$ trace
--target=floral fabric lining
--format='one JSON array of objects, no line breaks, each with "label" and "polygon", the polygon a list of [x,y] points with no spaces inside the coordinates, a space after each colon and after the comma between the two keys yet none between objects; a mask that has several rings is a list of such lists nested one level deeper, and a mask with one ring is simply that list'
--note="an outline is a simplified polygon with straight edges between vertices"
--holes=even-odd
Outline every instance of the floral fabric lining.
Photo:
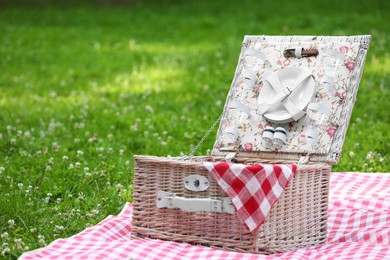
[{"label": "floral fabric lining", "polygon": [[[218,150],[222,148],[234,150],[253,151],[268,151],[261,145],[262,133],[267,126],[284,127],[287,131],[287,144],[279,151],[284,152],[309,153],[325,154],[329,153],[333,138],[340,124],[340,116],[344,108],[344,101],[350,89],[350,78],[357,72],[354,70],[360,43],[324,42],[284,42],[272,43],[252,41],[241,51],[245,52],[247,48],[259,51],[266,57],[263,61],[258,56],[241,55],[236,73],[226,102],[223,120],[221,122],[220,130],[214,148]],[[316,86],[315,95],[312,102],[324,101],[330,104],[331,116],[317,128],[318,133],[316,151],[312,151],[312,146],[308,144],[308,139],[305,133],[308,124],[306,115],[297,121],[284,124],[278,124],[267,121],[258,111],[258,96],[262,94],[263,83],[268,76],[274,72],[289,67],[300,67],[312,72]],[[283,50],[302,46],[306,49],[318,49],[319,53],[318,57],[309,57],[300,59],[294,58],[287,58],[283,57]],[[246,117],[240,109],[230,109],[229,103],[239,102],[250,108],[250,115]],[[336,51],[339,56],[344,57],[343,61],[321,55],[328,51]],[[253,85],[247,80],[248,68],[251,70],[249,74],[255,73],[257,79]],[[331,71],[333,81],[333,89],[323,83]],[[230,129],[233,125],[236,129],[236,135],[233,139],[225,130]]]}]

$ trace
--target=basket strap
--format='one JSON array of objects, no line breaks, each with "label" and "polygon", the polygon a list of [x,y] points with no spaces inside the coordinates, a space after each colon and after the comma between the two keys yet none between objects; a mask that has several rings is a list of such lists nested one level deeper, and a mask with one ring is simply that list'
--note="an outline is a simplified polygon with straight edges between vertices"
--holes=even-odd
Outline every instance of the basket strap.
[{"label": "basket strap", "polygon": [[328,117],[331,115],[331,111],[328,106],[324,103],[323,102],[321,103],[311,103],[309,104],[307,109],[310,110],[322,113],[323,114]]},{"label": "basket strap", "polygon": [[327,50],[325,50],[321,52],[321,56],[331,57],[332,58],[340,60],[342,62],[346,61],[345,60],[345,56],[341,53],[335,50],[329,49]]},{"label": "basket strap", "polygon": [[250,88],[256,83],[257,79],[257,77],[255,73],[250,69],[248,69],[245,65],[243,71],[244,72],[242,72],[245,84]]},{"label": "basket strap", "polygon": [[[344,63],[345,59],[345,56],[341,53],[335,50],[328,49],[321,52],[321,56],[327,58],[331,58],[337,60],[338,60],[342,63]],[[332,85],[334,84],[334,80],[336,72],[335,69],[337,68],[333,68],[333,65],[331,65],[332,69],[328,68],[325,71],[322,81],[322,83]]]},{"label": "basket strap", "polygon": [[259,110],[261,114],[265,114],[273,107],[280,103],[281,103],[293,118],[295,120],[297,120],[303,116],[305,112],[299,109],[292,101],[289,97],[302,83],[310,77],[312,77],[312,74],[308,72],[302,72],[298,74],[296,79],[294,83],[291,87],[283,85],[280,81],[278,74],[270,75],[266,80],[274,90],[276,94],[274,98],[268,102],[259,104]]},{"label": "basket strap", "polygon": [[259,59],[263,61],[267,60],[266,59],[266,56],[261,52],[257,50],[252,48],[248,48],[248,50],[247,48],[244,55],[247,56],[251,56]]},{"label": "basket strap", "polygon": [[296,48],[295,49],[295,57],[299,59],[302,58],[302,52],[303,48],[304,47],[300,46]]},{"label": "basket strap", "polygon": [[250,108],[242,103],[237,101],[231,101],[229,104],[229,108],[232,109],[237,109],[244,113],[248,116],[250,115]]},{"label": "basket strap", "polygon": [[242,74],[244,78],[244,82],[250,89],[255,84],[258,79],[258,78],[255,72],[250,68],[250,64],[247,64],[247,62],[245,60],[246,57],[254,57],[262,61],[264,61],[266,60],[266,56],[261,52],[257,50],[251,48],[247,48],[244,54],[244,62]]}]

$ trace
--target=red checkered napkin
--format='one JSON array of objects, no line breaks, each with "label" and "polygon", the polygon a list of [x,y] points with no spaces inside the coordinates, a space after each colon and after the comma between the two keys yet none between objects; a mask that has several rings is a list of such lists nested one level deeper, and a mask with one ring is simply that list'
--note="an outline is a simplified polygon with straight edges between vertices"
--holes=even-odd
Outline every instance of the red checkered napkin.
[{"label": "red checkered napkin", "polygon": [[247,231],[251,232],[260,226],[265,220],[272,207],[278,200],[296,172],[297,168],[295,164],[284,165],[260,164],[252,165],[236,164],[224,162],[214,163],[205,161],[204,165],[209,171],[219,185],[230,198],[237,211],[238,217],[245,227]]}]

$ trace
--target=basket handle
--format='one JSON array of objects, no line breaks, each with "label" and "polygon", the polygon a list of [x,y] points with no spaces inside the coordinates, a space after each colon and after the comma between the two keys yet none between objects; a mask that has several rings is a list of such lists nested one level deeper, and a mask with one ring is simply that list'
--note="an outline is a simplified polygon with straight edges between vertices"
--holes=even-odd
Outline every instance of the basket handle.
[{"label": "basket handle", "polygon": [[309,57],[313,56],[317,56],[319,53],[317,49],[306,49],[306,50],[300,47],[298,47],[294,49],[285,49],[283,53],[285,58],[292,58],[290,57],[298,58]]},{"label": "basket handle", "polygon": [[157,194],[156,207],[159,208],[180,209],[185,211],[196,212],[201,212],[199,211],[208,212],[213,212],[224,213],[235,214],[235,209],[230,198],[228,197],[224,197],[220,199],[200,198],[188,198],[177,196],[173,193],[162,191],[158,191]]}]

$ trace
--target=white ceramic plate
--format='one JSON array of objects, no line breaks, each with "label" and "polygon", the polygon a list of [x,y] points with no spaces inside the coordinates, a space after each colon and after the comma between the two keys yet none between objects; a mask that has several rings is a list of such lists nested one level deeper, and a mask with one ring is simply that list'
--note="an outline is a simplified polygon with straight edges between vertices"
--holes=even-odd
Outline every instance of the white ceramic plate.
[{"label": "white ceramic plate", "polygon": [[[313,77],[308,77],[290,94],[288,98],[296,105],[298,109],[304,111],[307,106],[312,99],[315,91],[315,82]],[[295,121],[287,110],[281,102],[268,110],[263,116],[269,121],[282,124],[290,122]],[[279,70],[270,75],[271,77],[276,72],[282,85],[287,86],[291,86],[294,82],[297,76],[302,73],[307,73],[312,74],[307,70],[296,67],[291,67]],[[258,101],[259,104],[266,103],[273,99],[277,94],[273,87],[269,83],[268,81],[264,80],[264,84],[259,94]]]}]

